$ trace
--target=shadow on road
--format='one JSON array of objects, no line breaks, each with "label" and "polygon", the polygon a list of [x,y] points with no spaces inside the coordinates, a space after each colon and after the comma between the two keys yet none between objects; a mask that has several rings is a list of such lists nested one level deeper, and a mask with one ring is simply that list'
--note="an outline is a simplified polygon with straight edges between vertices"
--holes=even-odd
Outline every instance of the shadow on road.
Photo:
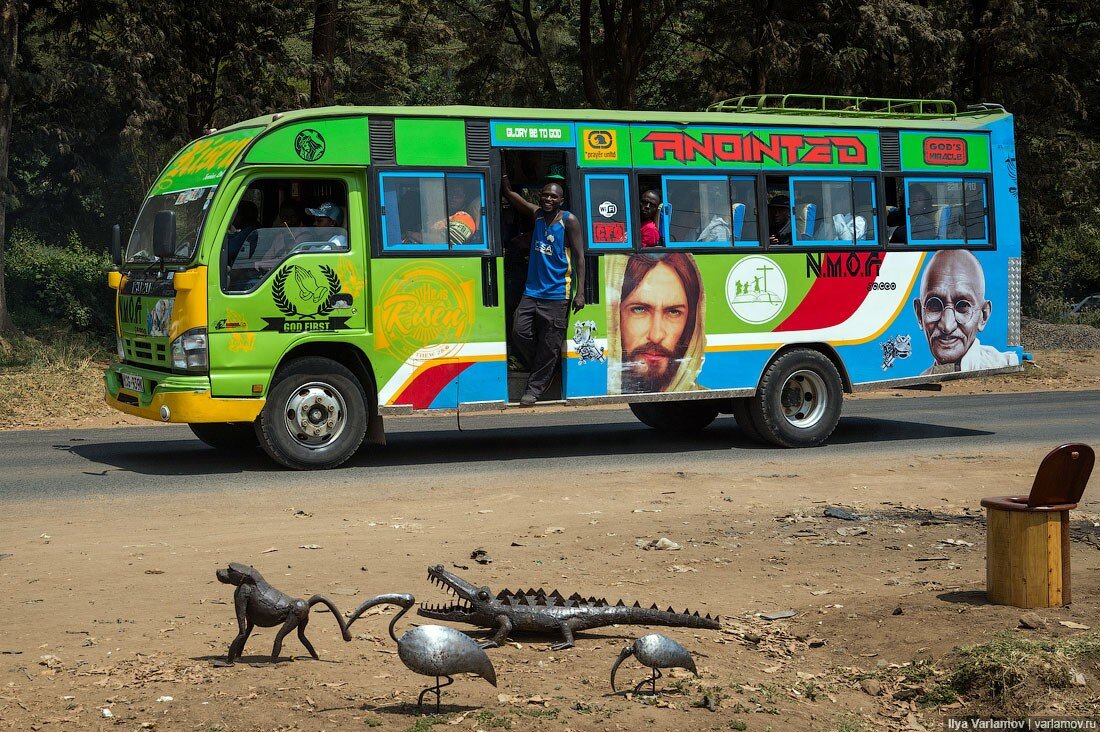
[{"label": "shadow on road", "polygon": [[[386,447],[366,446],[342,468],[396,467],[559,458],[603,457],[729,451],[769,451],[774,449],[746,438],[731,418],[725,416],[699,435],[666,435],[631,421],[582,425],[508,426],[506,418],[495,425],[472,429],[413,430],[392,432]],[[246,450],[233,454],[220,453],[196,440],[176,439],[120,442],[85,442],[55,447],[70,451],[94,463],[146,475],[210,475],[279,470],[260,450]],[[845,416],[824,448],[861,443],[945,439],[990,435],[994,432],[909,421]]]}]

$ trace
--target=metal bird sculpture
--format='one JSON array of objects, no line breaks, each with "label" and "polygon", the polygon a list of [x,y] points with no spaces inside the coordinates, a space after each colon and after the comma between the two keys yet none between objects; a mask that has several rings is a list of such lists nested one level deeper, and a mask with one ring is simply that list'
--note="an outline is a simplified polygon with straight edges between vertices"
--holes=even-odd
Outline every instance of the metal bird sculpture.
[{"label": "metal bird sculpture", "polygon": [[611,670],[611,684],[613,691],[617,693],[615,686],[615,675],[618,668],[625,659],[633,655],[644,665],[650,667],[652,671],[650,679],[644,679],[635,686],[633,692],[638,693],[647,682],[650,684],[652,693],[656,694],[655,680],[662,677],[661,668],[684,668],[699,676],[692,656],[683,646],[668,637],[658,634],[651,634],[639,638],[622,650]]},{"label": "metal bird sculpture", "polygon": [[[475,641],[465,634],[449,627],[434,625],[426,625],[413,628],[397,638],[394,629],[396,623],[415,603],[415,598],[409,594],[387,594],[368,599],[357,608],[346,623],[347,628],[368,609],[380,604],[391,604],[401,606],[401,610],[390,622],[388,630],[390,636],[397,644],[399,657],[407,668],[421,675],[435,676],[436,684],[421,691],[417,703],[418,711],[422,706],[425,695],[434,692],[436,696],[436,712],[440,709],[441,689],[453,683],[452,673],[476,673],[496,688],[496,674],[491,660]],[[447,679],[445,683],[440,683],[440,677]]]}]

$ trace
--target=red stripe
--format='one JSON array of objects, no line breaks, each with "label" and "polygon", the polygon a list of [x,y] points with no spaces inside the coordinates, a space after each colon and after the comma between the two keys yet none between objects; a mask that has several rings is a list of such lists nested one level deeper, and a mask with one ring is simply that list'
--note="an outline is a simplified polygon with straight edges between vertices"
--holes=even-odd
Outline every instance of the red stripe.
[{"label": "red stripe", "polygon": [[[849,253],[824,254],[822,258],[822,271],[824,275],[828,260],[839,261],[841,276],[818,276],[797,308],[774,330],[778,332],[783,331],[810,330],[828,327],[842,323],[851,317],[868,296],[868,287],[876,278],[880,268],[872,267],[870,273],[865,274],[867,260],[872,253],[860,252],[854,254],[859,263],[857,274],[849,276],[846,266]],[[882,254],[882,261],[889,255]]]},{"label": "red stripe", "polygon": [[445,388],[473,363],[471,362],[459,362],[442,364],[430,367],[422,372],[396,396],[392,403],[397,404],[410,404],[415,409],[427,409],[440,393]]}]

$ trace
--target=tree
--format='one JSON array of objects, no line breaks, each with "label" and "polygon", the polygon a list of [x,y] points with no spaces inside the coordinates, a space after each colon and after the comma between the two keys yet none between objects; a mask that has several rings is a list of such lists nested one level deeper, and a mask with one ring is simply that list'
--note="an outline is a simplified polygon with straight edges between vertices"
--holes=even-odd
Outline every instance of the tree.
[{"label": "tree", "polygon": [[[684,0],[598,0],[597,17],[599,34],[593,38],[593,0],[579,0],[580,63],[585,97],[592,106],[600,108],[634,109],[637,105],[637,91],[642,72],[653,58],[650,52],[657,34],[667,25],[683,4]],[[604,93],[599,82],[605,74],[608,78],[610,101]]]},{"label": "tree", "polygon": [[315,0],[314,5],[312,44],[312,63],[310,69],[310,106],[326,106],[334,104],[335,76],[334,68],[336,39],[337,0]]},{"label": "tree", "polygon": [[4,272],[4,246],[6,242],[6,218],[7,200],[11,186],[8,178],[9,160],[9,148],[13,118],[13,97],[12,82],[18,50],[18,41],[20,0],[0,0],[0,343],[5,335],[15,331],[7,306]]}]

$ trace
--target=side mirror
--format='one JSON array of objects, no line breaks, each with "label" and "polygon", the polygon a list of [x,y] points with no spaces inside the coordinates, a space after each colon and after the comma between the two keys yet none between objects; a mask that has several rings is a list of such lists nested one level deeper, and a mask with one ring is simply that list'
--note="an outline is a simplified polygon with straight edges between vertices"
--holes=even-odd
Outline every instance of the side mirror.
[{"label": "side mirror", "polygon": [[121,232],[119,223],[112,226],[112,232],[110,248],[111,258],[116,268],[122,264],[121,237]]},{"label": "side mirror", "polygon": [[153,233],[153,254],[162,261],[175,256],[176,246],[176,215],[174,211],[166,210],[157,213],[154,220]]}]

